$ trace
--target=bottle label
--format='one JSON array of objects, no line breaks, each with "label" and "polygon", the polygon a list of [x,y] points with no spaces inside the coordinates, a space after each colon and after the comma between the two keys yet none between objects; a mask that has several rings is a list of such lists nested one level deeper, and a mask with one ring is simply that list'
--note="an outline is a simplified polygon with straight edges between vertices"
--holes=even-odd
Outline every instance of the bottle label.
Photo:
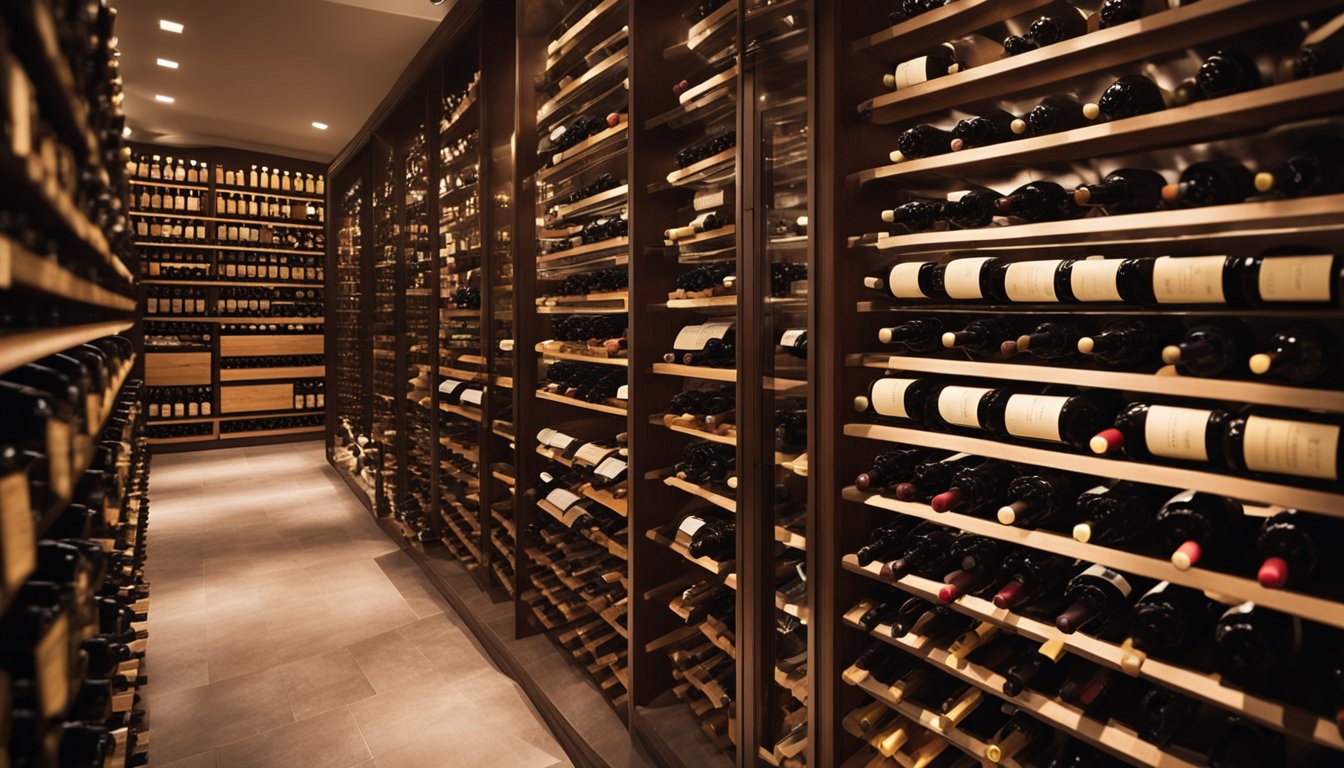
[{"label": "bottle label", "polygon": [[13,595],[36,566],[36,545],[34,524],[26,474],[17,470],[0,477],[0,562],[2,569],[0,585],[4,595]]},{"label": "bottle label", "polygon": [[1070,270],[1070,286],[1075,298],[1081,302],[1118,302],[1123,300],[1118,289],[1118,271],[1123,259],[1086,259],[1074,262]]},{"label": "bottle label", "polygon": [[909,387],[916,383],[916,379],[890,378],[882,378],[873,383],[870,401],[870,405],[875,412],[883,416],[898,418],[910,418],[905,403],[905,396]]},{"label": "bottle label", "polygon": [[697,517],[691,516],[684,519],[678,526],[678,540],[681,540],[683,535],[685,536],[687,541],[694,536],[696,532],[706,524],[706,521]]},{"label": "bottle label", "polygon": [[41,708],[44,718],[54,718],[64,712],[68,704],[70,680],[69,660],[70,656],[69,633],[69,615],[61,614],[34,647],[34,656]]},{"label": "bottle label", "polygon": [[1329,302],[1331,297],[1333,254],[1319,255],[1266,257],[1262,260],[1258,277],[1258,291],[1261,300],[1269,302]]},{"label": "bottle label", "polygon": [[598,464],[603,458],[611,453],[614,449],[595,443],[588,443],[579,448],[574,457],[576,461],[591,466]]},{"label": "bottle label", "polygon": [[1013,263],[1009,265],[1006,271],[1005,282],[1006,294],[1012,302],[1057,302],[1054,277],[1062,260],[1045,260]]},{"label": "bottle label", "polygon": [[888,288],[891,295],[896,298],[928,298],[919,287],[919,273],[925,262],[912,262],[894,265],[890,270],[888,276]]},{"label": "bottle label", "polygon": [[1153,291],[1157,302],[1177,304],[1226,304],[1223,288],[1223,274],[1227,256],[1174,257],[1162,256],[1155,260],[1153,272]]},{"label": "bottle label", "polygon": [[1157,584],[1140,597],[1140,601],[1144,600],[1150,597],[1159,597],[1163,595],[1170,586],[1170,583],[1166,581],[1162,581]]},{"label": "bottle label", "polygon": [[71,461],[71,440],[69,424],[56,418],[49,418],[46,422],[46,437],[50,490],[55,495],[68,498],[73,492]]},{"label": "bottle label", "polygon": [[1243,444],[1243,453],[1246,466],[1252,471],[1284,474],[1303,477],[1338,480],[1338,456],[1341,428],[1335,425],[1251,416],[1246,421]]},{"label": "bottle label", "polygon": [[978,415],[978,407],[982,399],[992,389],[958,386],[947,386],[939,393],[938,406],[940,416],[950,424],[976,428],[982,428]]},{"label": "bottle label", "polygon": [[602,477],[608,480],[614,480],[627,470],[627,463],[622,459],[615,457],[609,457],[598,464],[594,472],[598,476]]},{"label": "bottle label", "polygon": [[451,394],[459,387],[464,386],[464,382],[451,379],[445,379],[439,386],[439,391],[444,394]]},{"label": "bottle label", "polygon": [[1109,582],[1118,590],[1124,598],[1128,599],[1132,591],[1132,586],[1122,574],[1100,565],[1092,565],[1079,576],[1089,576]]},{"label": "bottle label", "polygon": [[471,405],[481,406],[483,398],[483,390],[479,389],[474,389],[468,388],[463,391],[460,397],[460,402]]},{"label": "bottle label", "polygon": [[1149,451],[1156,456],[1178,459],[1208,461],[1206,438],[1207,424],[1212,412],[1206,410],[1155,405],[1148,409],[1145,426],[1145,440]]},{"label": "bottle label", "polygon": [[926,81],[928,72],[928,56],[922,56],[899,63],[895,72],[895,88],[898,90],[917,85]]},{"label": "bottle label", "polygon": [[722,339],[733,326],[733,322],[712,322],[701,325],[686,326],[678,334],[674,341],[673,348],[680,351],[702,351],[710,339]]},{"label": "bottle label", "polygon": [[980,283],[980,276],[983,265],[993,257],[974,257],[954,260],[946,265],[944,276],[945,289],[950,298],[974,300],[983,299]]},{"label": "bottle label", "polygon": [[1005,426],[1008,433],[1018,437],[1062,442],[1060,431],[1060,423],[1062,411],[1070,398],[1066,396],[1051,396],[1016,394],[1009,398],[1005,408]]},{"label": "bottle label", "polygon": [[580,500],[580,496],[565,488],[555,488],[546,496],[546,501],[562,511],[568,510],[572,505]]},{"label": "bottle label", "polygon": [[791,347],[795,346],[801,337],[806,333],[806,329],[792,329],[784,332],[781,338],[780,347]]}]

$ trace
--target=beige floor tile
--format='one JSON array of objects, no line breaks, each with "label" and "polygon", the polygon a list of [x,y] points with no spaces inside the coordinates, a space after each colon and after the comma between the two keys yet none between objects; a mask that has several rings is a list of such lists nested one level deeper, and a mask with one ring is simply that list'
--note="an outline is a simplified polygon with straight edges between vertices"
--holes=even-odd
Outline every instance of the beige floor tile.
[{"label": "beige floor tile", "polygon": [[351,653],[375,691],[384,693],[400,686],[410,684],[436,675],[436,668],[421,651],[398,631],[392,630],[347,646],[347,650]]},{"label": "beige floor tile", "polygon": [[219,747],[219,764],[231,768],[351,768],[366,762],[372,757],[348,708],[341,707],[332,711]]},{"label": "beige floor tile", "polygon": [[375,691],[361,669],[354,656],[346,648],[319,655],[311,656],[288,663],[280,667],[295,720],[302,720],[375,695]]},{"label": "beige floor tile", "polygon": [[217,754],[215,750],[211,750],[168,764],[156,762],[152,764],[157,768],[218,768]]}]

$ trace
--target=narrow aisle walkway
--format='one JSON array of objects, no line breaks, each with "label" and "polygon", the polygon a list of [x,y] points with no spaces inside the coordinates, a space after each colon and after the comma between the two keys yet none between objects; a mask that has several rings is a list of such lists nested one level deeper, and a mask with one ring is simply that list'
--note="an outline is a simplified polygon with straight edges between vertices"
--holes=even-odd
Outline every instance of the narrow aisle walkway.
[{"label": "narrow aisle walkway", "polygon": [[514,682],[493,667],[454,613],[405,554],[386,536],[325,462],[321,442],[155,456],[150,477],[151,510],[147,571],[151,585],[146,698],[151,736],[150,755],[154,768],[427,768],[485,766],[545,768],[570,764]]}]

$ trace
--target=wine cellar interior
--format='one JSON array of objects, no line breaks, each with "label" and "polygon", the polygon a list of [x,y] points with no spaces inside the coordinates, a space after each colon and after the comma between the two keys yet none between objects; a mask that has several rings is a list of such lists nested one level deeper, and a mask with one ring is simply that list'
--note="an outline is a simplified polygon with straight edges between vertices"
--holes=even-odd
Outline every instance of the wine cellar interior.
[{"label": "wine cellar interior", "polygon": [[[142,87],[145,28],[219,56],[208,23],[158,0],[15,0],[0,11],[0,173],[0,537],[0,768],[394,768],[435,765],[896,768],[1307,767],[1344,765],[1344,573],[1330,553],[1344,541],[1344,9],[1340,0],[543,0],[369,3],[333,0],[307,12],[345,35],[323,60],[381,69],[389,81],[349,92],[361,124],[324,143],[276,126],[273,136],[229,137],[162,116],[192,107],[192,58],[156,65],[183,83],[177,99]],[[341,82],[317,82],[298,39],[264,49],[296,2],[246,0],[278,91],[302,105],[341,100]],[[150,489],[160,501],[156,542],[147,535]],[[340,681],[314,658],[355,671]]]}]

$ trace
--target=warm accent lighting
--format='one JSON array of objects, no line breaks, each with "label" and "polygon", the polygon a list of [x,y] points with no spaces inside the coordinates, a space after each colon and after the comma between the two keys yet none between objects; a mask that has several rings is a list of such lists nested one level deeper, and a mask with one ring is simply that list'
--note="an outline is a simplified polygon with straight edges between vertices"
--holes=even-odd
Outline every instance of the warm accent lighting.
[{"label": "warm accent lighting", "polygon": [[178,62],[162,58],[158,58],[156,62],[158,66],[175,70],[179,68],[179,64]]},{"label": "warm accent lighting", "polygon": [[184,30],[184,25],[180,23],[160,19],[159,26],[161,30],[173,33],[181,34]]},{"label": "warm accent lighting", "polygon": [[132,128],[126,125],[123,129],[122,134],[123,138],[129,138],[132,134]]},{"label": "warm accent lighting", "polygon": [[171,104],[175,102],[175,98],[168,96],[160,94],[156,94],[154,98],[158,102],[167,104]]},{"label": "warm accent lighting", "polygon": [[315,121],[310,124],[315,128],[321,130],[327,130],[329,126],[324,123]]}]

